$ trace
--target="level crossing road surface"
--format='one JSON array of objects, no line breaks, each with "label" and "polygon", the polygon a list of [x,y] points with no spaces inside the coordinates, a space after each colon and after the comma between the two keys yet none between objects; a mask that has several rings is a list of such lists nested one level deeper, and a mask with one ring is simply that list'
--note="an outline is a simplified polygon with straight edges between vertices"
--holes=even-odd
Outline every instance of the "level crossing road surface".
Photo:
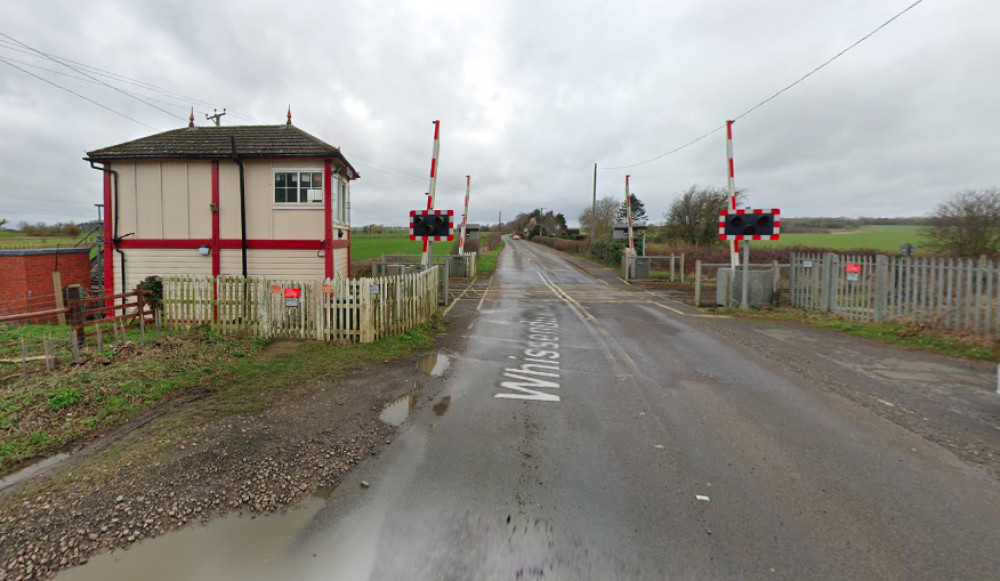
[{"label": "level crossing road surface", "polygon": [[[960,458],[958,453],[823,386],[827,381],[793,361],[822,346],[789,345],[787,359],[761,357],[717,330],[731,323],[656,294],[624,285],[606,272],[595,276],[550,250],[522,241],[508,241],[491,284],[469,292],[462,302],[479,316],[448,333],[467,335],[464,351],[455,354],[433,401],[415,411],[387,450],[352,472],[308,522],[300,524],[286,550],[262,567],[240,577],[326,579],[990,579],[1000,578],[1000,492],[995,475]],[[777,340],[775,334],[760,333],[759,341]]]}]

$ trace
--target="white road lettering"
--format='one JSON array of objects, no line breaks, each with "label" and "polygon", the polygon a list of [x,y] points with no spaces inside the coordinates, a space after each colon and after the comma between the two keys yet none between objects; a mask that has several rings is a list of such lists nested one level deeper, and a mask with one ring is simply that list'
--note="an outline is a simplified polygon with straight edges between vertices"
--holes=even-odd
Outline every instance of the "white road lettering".
[{"label": "white road lettering", "polygon": [[[541,315],[521,322],[528,325],[526,347],[521,364],[516,367],[508,367],[504,369],[500,388],[507,391],[495,394],[495,398],[537,401],[550,401],[557,402],[561,400],[560,396],[542,390],[560,389],[561,385],[558,381],[560,375],[558,323],[553,315]],[[520,359],[514,356],[508,356],[512,359]]]}]

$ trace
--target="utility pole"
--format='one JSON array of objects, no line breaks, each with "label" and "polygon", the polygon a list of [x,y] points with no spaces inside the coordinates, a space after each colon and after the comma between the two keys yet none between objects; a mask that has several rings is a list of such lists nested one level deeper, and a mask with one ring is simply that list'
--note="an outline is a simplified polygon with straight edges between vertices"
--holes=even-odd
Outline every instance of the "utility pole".
[{"label": "utility pole", "polygon": [[591,231],[590,235],[592,244],[595,241],[596,229],[596,197],[597,167],[597,163],[595,163],[593,173],[593,187],[592,198]]},{"label": "utility pole", "polygon": [[[432,158],[430,172],[430,179],[427,204],[427,210],[432,210],[434,205],[436,190],[439,149],[439,137],[440,121],[436,119],[433,123],[435,128],[434,133],[434,141]],[[429,268],[431,265],[432,241],[426,240],[423,245],[422,266]]]},{"label": "utility pole", "polygon": [[222,113],[218,113],[216,109],[213,109],[213,115],[205,115],[206,119],[213,121],[216,127],[220,126],[220,118],[226,114],[226,109],[224,108]]},{"label": "utility pole", "polygon": [[497,229],[502,235],[502,210],[498,211],[498,222]]},{"label": "utility pole", "polygon": [[459,255],[464,255],[464,246],[466,234],[467,220],[469,208],[469,200],[471,188],[471,179],[469,175],[467,175],[467,189],[465,199],[465,205],[460,235],[459,250]]},{"label": "utility pole", "polygon": [[627,212],[628,228],[629,251],[628,256],[635,256],[635,249],[631,209],[631,197],[629,189],[629,181],[630,175],[625,175],[625,192]]}]

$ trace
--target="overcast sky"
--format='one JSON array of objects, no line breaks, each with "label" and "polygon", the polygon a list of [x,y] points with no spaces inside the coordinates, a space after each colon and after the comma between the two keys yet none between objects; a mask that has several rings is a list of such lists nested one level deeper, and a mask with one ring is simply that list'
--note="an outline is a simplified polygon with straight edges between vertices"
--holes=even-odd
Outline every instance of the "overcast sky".
[{"label": "overcast sky", "polygon": [[[161,131],[184,126],[191,104],[200,125],[213,105],[229,108],[223,124],[283,123],[290,103],[295,125],[341,148],[363,176],[353,184],[353,223],[404,224],[408,210],[423,207],[432,145],[432,120],[442,120],[438,207],[461,209],[465,174],[472,174],[471,222],[492,222],[538,206],[565,213],[572,224],[590,201],[593,162],[608,168],[642,161],[686,143],[744,111],[829,58],[910,4],[912,0],[674,0],[670,2],[589,0],[477,2],[382,1],[232,2],[66,0],[5,3],[0,31],[45,52],[162,87],[168,94],[103,76],[99,78],[173,113],[169,115],[77,74],[0,38],[0,57]],[[735,129],[736,184],[749,190],[751,206],[780,208],[788,216],[889,216],[926,214],[952,191],[997,185],[1000,147],[999,3],[992,0],[925,0],[922,4],[800,85],[737,122]],[[155,132],[0,62],[0,216],[14,222],[91,220],[101,199],[101,176],[81,160],[85,152]],[[725,185],[725,131],[720,131],[681,152],[628,170],[598,170],[598,196],[623,197],[626,172],[653,220],[660,220],[674,197],[692,184]]]}]

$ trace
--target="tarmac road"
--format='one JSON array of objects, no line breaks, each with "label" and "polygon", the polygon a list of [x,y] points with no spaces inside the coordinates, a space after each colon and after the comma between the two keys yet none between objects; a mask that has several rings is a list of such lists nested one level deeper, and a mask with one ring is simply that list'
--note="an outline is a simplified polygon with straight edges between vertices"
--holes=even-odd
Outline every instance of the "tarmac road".
[{"label": "tarmac road", "polygon": [[[509,241],[480,315],[468,332],[468,349],[455,360],[434,410],[426,409],[378,460],[365,466],[327,502],[298,554],[316,554],[298,572],[316,578],[385,579],[665,579],[781,578],[786,579],[995,579],[1000,573],[1000,489],[991,474],[801,373],[738,346],[711,327],[724,323],[682,305],[583,272],[557,254],[530,243]],[[898,358],[928,359],[896,349]],[[368,490],[355,486],[362,477],[372,483]],[[1000,409],[987,397],[981,405]]]},{"label": "tarmac road", "polygon": [[438,389],[428,388],[390,447],[354,470],[310,519],[281,520],[282,552],[224,555],[230,561],[246,561],[238,578],[379,579],[991,579],[1000,578],[1000,420],[1000,407],[989,368],[860,340],[835,333],[707,315],[668,298],[619,283],[609,270],[577,266],[560,254],[527,242],[508,241],[491,284],[463,294],[448,334],[466,336],[464,351],[444,353],[451,361]]}]

